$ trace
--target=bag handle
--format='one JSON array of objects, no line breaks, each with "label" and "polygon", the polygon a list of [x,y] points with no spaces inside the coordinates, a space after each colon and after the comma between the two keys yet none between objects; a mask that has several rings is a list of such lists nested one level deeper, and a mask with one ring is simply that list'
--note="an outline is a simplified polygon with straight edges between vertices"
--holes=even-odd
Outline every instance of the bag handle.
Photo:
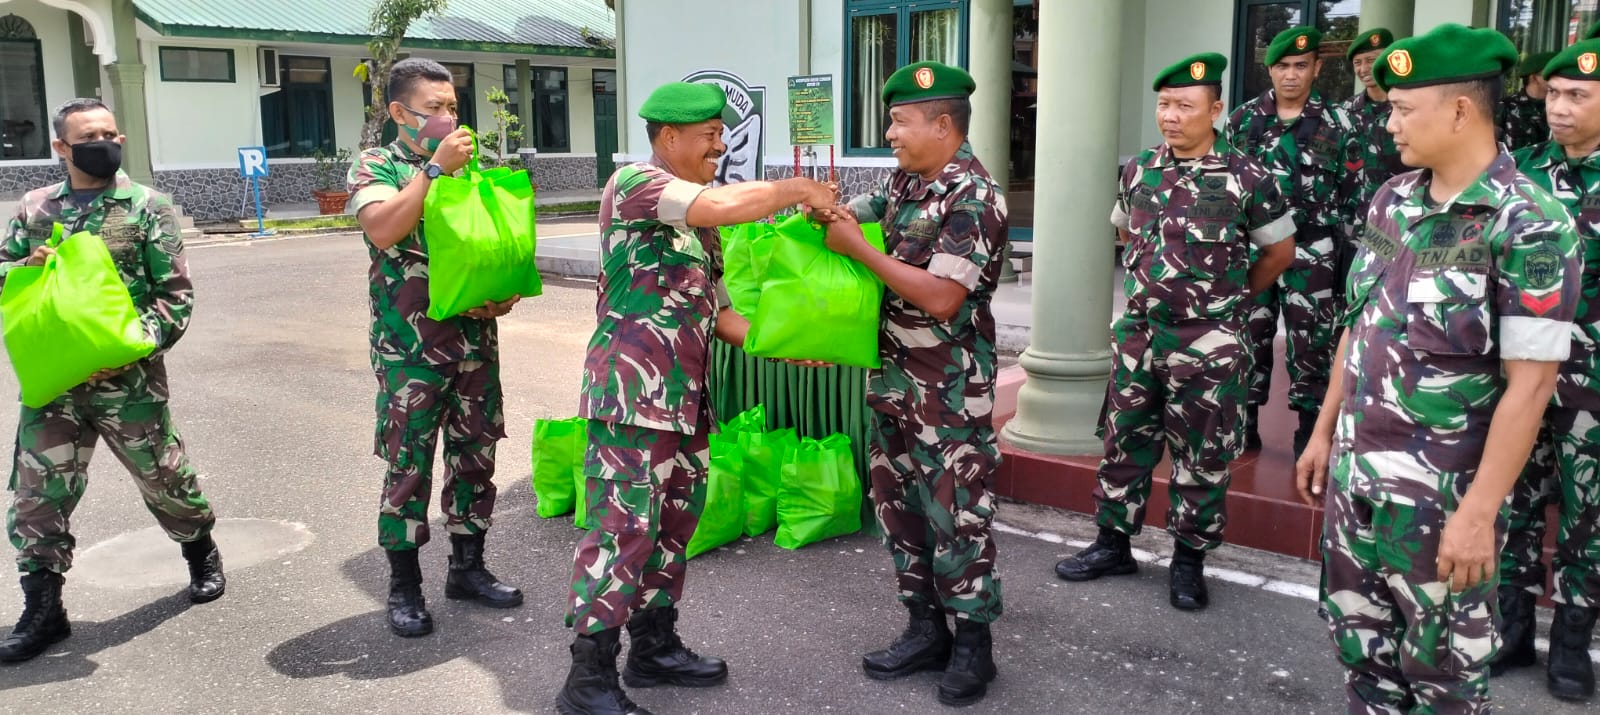
[{"label": "bag handle", "polygon": [[64,239],[65,231],[64,225],[59,222],[54,222],[52,225],[51,237],[46,241],[46,246],[52,249],[58,248]]},{"label": "bag handle", "polygon": [[467,174],[471,175],[481,173],[481,157],[478,137],[475,131],[469,126],[462,124],[459,128],[468,130],[472,143],[472,152],[466,167]]}]

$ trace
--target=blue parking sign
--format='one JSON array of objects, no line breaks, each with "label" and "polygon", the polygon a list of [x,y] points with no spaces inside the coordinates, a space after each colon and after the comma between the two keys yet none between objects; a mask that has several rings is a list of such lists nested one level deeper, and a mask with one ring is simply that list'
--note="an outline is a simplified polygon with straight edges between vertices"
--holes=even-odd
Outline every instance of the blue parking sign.
[{"label": "blue parking sign", "polygon": [[266,151],[264,147],[258,146],[254,147],[242,147],[238,149],[239,159],[239,168],[242,176],[249,178],[260,177],[265,177],[269,175]]}]

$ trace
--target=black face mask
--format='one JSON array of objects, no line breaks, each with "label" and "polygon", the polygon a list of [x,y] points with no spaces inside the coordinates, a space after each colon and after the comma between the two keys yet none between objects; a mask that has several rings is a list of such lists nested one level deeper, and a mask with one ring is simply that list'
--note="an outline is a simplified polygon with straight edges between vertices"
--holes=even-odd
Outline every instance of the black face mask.
[{"label": "black face mask", "polygon": [[111,140],[101,140],[71,145],[72,155],[72,164],[82,172],[98,179],[109,179],[115,176],[121,165],[122,144]]}]

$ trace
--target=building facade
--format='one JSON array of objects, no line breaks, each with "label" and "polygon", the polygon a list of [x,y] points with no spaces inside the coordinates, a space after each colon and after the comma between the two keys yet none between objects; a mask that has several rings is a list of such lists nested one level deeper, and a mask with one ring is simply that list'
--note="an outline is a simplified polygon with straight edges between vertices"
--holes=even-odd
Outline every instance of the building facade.
[{"label": "building facade", "polygon": [[[73,97],[98,96],[113,107],[129,140],[124,161],[131,174],[173,195],[189,215],[201,220],[225,220],[253,214],[249,188],[237,169],[239,147],[265,146],[272,174],[261,185],[267,203],[308,203],[319,175],[313,156],[356,149],[371,91],[355,71],[367,59],[369,0],[350,2],[219,0],[0,0],[0,203],[62,176],[59,161],[50,150],[52,108]],[[526,135],[521,145],[538,150],[530,170],[542,190],[594,188],[608,175],[616,144],[614,18],[603,0],[453,0],[442,15],[414,22],[402,51],[442,61],[454,74],[461,102],[461,121],[482,131],[494,129],[497,106],[488,101],[489,89],[503,89],[510,99],[504,110],[521,118]]]}]

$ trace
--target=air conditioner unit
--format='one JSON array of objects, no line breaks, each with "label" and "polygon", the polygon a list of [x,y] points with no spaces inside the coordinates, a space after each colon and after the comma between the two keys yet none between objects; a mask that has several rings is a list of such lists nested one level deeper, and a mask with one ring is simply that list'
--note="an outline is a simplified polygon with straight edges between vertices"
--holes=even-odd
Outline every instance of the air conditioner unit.
[{"label": "air conditioner unit", "polygon": [[261,87],[275,88],[280,86],[280,72],[278,51],[274,48],[260,47],[258,51],[258,65]]}]

